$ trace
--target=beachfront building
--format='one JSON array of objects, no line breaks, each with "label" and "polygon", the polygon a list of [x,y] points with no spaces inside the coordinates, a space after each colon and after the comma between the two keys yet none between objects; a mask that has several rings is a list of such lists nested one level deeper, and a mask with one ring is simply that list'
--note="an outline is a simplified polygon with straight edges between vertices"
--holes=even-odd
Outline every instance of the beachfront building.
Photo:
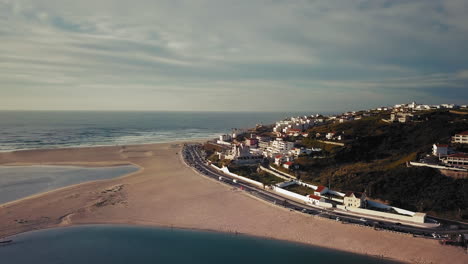
[{"label": "beachfront building", "polygon": [[444,144],[433,144],[433,155],[439,157],[447,156],[448,152],[448,145]]},{"label": "beachfront building", "polygon": [[447,164],[458,167],[468,167],[468,154],[464,153],[455,153],[457,154],[452,154],[445,157],[443,160],[444,163]]},{"label": "beachfront building", "polygon": [[262,162],[264,156],[251,154],[250,147],[245,145],[246,144],[240,144],[234,145],[236,144],[232,145],[232,149],[227,152],[226,154],[221,152],[218,152],[219,158],[220,160],[227,159],[231,160],[235,164],[253,164]]},{"label": "beachfront building", "polygon": [[325,200],[321,197],[316,195],[309,195],[308,198],[310,203],[314,204],[315,205],[319,206],[321,201],[323,202]]},{"label": "beachfront building", "polygon": [[351,207],[362,208],[366,207],[366,197],[365,193],[353,192],[347,192],[344,197],[344,201],[343,202],[345,207]]},{"label": "beachfront building", "polygon": [[468,131],[465,131],[454,135],[452,138],[452,143],[464,144],[468,144]]},{"label": "beachfront building", "polygon": [[231,135],[225,134],[221,135],[220,134],[219,138],[216,143],[222,145],[230,146],[231,144],[232,139]]}]

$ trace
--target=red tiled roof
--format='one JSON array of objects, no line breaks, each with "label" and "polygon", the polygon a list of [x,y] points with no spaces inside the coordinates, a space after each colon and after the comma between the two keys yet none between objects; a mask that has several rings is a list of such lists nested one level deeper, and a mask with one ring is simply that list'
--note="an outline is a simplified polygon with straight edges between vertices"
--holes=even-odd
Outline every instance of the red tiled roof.
[{"label": "red tiled roof", "polygon": [[468,154],[464,153],[458,153],[454,154],[448,155],[448,157],[455,157],[464,158],[468,158]]},{"label": "red tiled roof", "polygon": [[455,135],[468,135],[468,131],[463,131],[465,132],[458,133]]},{"label": "red tiled roof", "polygon": [[294,164],[292,163],[294,162],[286,162],[285,164],[289,166]]},{"label": "red tiled roof", "polygon": [[303,131],[300,129],[290,129],[289,131],[299,132]]},{"label": "red tiled roof", "polygon": [[436,144],[437,147],[448,147],[448,145],[446,144]]},{"label": "red tiled roof", "polygon": [[360,198],[362,195],[362,193],[358,192],[347,192],[345,195],[345,197],[351,197],[351,196],[353,193],[356,198]]},{"label": "red tiled roof", "polygon": [[278,155],[276,156],[274,157],[276,158],[282,158],[282,155]]},{"label": "red tiled roof", "polygon": [[324,186],[318,186],[318,188],[314,191],[319,192],[323,191],[326,187]]},{"label": "red tiled roof", "polygon": [[309,195],[309,197],[315,200],[319,200],[322,198],[320,196],[314,195]]}]

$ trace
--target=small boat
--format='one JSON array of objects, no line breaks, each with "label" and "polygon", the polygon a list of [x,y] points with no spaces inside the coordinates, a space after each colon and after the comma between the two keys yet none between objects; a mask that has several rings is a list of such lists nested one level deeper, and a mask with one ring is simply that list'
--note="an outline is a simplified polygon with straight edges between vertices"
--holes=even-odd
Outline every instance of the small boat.
[{"label": "small boat", "polygon": [[9,239],[11,240],[0,240],[0,245],[5,244],[7,244],[13,242],[13,240]]}]

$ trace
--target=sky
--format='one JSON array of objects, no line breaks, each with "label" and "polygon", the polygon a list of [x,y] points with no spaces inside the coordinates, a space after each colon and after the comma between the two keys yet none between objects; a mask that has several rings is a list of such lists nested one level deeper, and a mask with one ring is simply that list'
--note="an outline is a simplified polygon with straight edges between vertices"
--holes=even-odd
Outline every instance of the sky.
[{"label": "sky", "polygon": [[163,1],[149,0],[0,0],[0,110],[126,110],[145,111],[149,110],[214,111],[337,111],[357,110],[414,101],[428,104],[449,103],[468,104],[468,0],[371,0],[367,1],[341,0],[294,1],[264,0],[212,0]]}]

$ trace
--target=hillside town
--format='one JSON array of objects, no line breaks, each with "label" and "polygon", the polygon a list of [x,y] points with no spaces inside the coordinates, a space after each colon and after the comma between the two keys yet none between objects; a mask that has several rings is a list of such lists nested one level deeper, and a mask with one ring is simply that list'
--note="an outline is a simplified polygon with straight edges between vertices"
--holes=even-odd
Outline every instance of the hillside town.
[{"label": "hillside town", "polygon": [[[334,115],[327,116],[318,114],[292,117],[278,121],[274,124],[269,126],[257,125],[256,129],[236,129],[231,133],[222,135],[205,145],[211,165],[221,171],[242,179],[253,181],[264,188],[320,208],[331,208],[353,214],[363,215],[422,225],[433,225],[426,218],[426,213],[416,212],[396,207],[370,199],[366,193],[370,190],[336,190],[331,186],[326,186],[302,180],[303,170],[300,160],[325,160],[329,154],[326,150],[331,147],[341,148],[353,143],[356,135],[345,131],[326,130],[327,127],[359,120],[378,119],[385,124],[400,123],[424,122],[428,121],[425,113],[444,110],[451,111],[466,111],[468,106],[451,104],[431,105],[413,103],[401,104],[360,111],[355,111]],[[451,141],[446,144],[434,143],[432,153],[428,153],[428,157],[418,161],[414,160],[407,162],[407,166],[427,166],[443,170],[454,170],[458,173],[456,177],[467,178],[468,155],[461,151],[468,142],[468,131],[462,131],[453,135]],[[305,144],[312,141],[322,147]],[[316,128],[322,132],[315,132]]]}]

